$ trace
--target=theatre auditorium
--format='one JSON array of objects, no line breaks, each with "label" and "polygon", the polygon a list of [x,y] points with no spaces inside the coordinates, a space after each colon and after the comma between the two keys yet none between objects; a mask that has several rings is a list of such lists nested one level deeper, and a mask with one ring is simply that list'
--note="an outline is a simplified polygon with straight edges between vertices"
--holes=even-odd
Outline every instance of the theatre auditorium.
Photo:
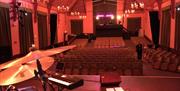
[{"label": "theatre auditorium", "polygon": [[0,91],[180,91],[180,0],[0,0]]}]

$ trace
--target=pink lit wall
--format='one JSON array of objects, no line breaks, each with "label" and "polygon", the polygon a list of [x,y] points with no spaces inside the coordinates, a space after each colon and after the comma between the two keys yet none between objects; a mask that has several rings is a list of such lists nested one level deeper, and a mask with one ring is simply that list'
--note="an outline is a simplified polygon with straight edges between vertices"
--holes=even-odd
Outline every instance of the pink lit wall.
[{"label": "pink lit wall", "polygon": [[19,54],[20,52],[20,48],[19,35],[19,26],[18,28],[19,25],[17,20],[15,21],[11,20],[10,22],[11,26],[11,33],[12,47],[12,54],[15,55]]},{"label": "pink lit wall", "polygon": [[39,21],[35,22],[34,17],[34,12],[32,16],[33,22],[33,27],[34,39],[34,43],[37,49],[38,48],[39,50],[39,44],[38,31],[38,22]]},{"label": "pink lit wall", "polygon": [[66,32],[67,30],[68,34],[71,34],[71,16],[69,16],[66,14],[65,20],[66,18],[65,22]]},{"label": "pink lit wall", "polygon": [[[86,0],[86,17],[87,18],[83,19],[83,33],[93,33],[94,32],[93,29],[93,5],[92,0]],[[68,31],[68,33],[71,33],[71,22],[69,22],[73,19],[81,19],[77,16],[67,16],[66,19],[66,27]]]},{"label": "pink lit wall", "polygon": [[118,15],[120,19],[117,19],[117,24],[118,24],[120,20],[122,24],[122,18],[123,20],[122,16],[123,18],[123,10],[124,4],[124,0],[117,0],[117,17]]},{"label": "pink lit wall", "polygon": [[58,42],[63,42],[64,38],[63,40],[63,34],[66,29],[65,18],[66,17],[65,14],[61,13],[58,13],[58,23],[57,28],[58,26],[57,30]]},{"label": "pink lit wall", "polygon": [[171,17],[171,26],[170,39],[170,48],[174,48],[175,46],[174,47],[175,43],[175,19],[172,19]]},{"label": "pink lit wall", "polygon": [[94,32],[93,29],[93,4],[92,0],[86,0],[86,16],[87,16],[85,20],[84,18],[83,25],[83,33],[93,33]]},{"label": "pink lit wall", "polygon": [[0,2],[5,3],[9,3],[13,0],[0,0]]},{"label": "pink lit wall", "polygon": [[142,20],[144,20],[143,24],[144,32],[144,36],[145,36],[152,41],[152,34],[151,30],[150,21],[149,11],[145,11],[144,14],[144,19]]}]

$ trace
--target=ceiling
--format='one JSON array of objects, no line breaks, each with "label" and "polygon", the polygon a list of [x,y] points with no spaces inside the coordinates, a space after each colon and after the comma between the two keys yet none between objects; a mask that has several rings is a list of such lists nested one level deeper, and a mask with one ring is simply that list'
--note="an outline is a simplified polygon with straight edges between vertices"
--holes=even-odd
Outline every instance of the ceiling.
[{"label": "ceiling", "polygon": [[[52,5],[56,7],[61,6],[61,7],[64,6],[66,7],[67,5],[69,8],[69,12],[73,12],[77,11],[81,13],[85,12],[84,13],[86,12],[85,6],[86,8],[85,3],[86,2],[90,0],[38,0],[41,2],[52,2]],[[94,5],[100,3],[108,3],[115,4],[120,1],[122,2],[123,0],[92,0]],[[148,8],[152,6],[156,0],[135,0],[139,2],[144,2],[145,8]],[[124,0],[125,2],[124,1],[125,7],[126,8],[130,8],[130,4],[132,1],[136,1],[134,0]]]}]

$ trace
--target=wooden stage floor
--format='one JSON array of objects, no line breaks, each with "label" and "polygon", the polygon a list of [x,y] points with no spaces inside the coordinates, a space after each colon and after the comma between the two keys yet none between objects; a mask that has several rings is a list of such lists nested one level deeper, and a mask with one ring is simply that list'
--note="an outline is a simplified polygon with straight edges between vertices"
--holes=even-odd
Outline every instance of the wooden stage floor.
[{"label": "wooden stage floor", "polygon": [[[158,76],[121,76],[121,79],[122,81],[119,86],[121,86],[124,90],[125,91],[180,91],[180,85],[179,87],[180,81],[180,77],[176,77]],[[84,79],[84,85],[75,89],[71,90],[65,89],[62,91],[103,91],[100,84],[100,76],[98,75],[73,75],[83,79]],[[37,91],[42,91],[42,87],[40,81],[34,78],[31,79],[23,82],[22,82],[16,85],[19,88],[23,87],[32,86],[36,87],[39,90]],[[55,85],[56,91],[57,91],[57,87]],[[52,90],[47,90],[50,91]]]}]

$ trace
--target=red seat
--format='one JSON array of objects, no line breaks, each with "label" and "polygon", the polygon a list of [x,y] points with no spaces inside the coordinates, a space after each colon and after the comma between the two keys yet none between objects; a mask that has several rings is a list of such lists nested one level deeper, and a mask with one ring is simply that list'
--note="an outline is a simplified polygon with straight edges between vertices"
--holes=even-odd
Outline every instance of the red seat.
[{"label": "red seat", "polygon": [[86,63],[82,63],[82,67],[80,73],[82,75],[88,75],[89,73],[89,65]]},{"label": "red seat", "polygon": [[163,61],[161,65],[160,70],[164,70],[164,71],[168,69],[168,66],[170,62],[170,58],[169,57],[165,57],[167,58],[163,59]]},{"label": "red seat", "polygon": [[177,69],[179,62],[179,58],[176,58],[173,60],[174,59],[170,60],[170,63],[168,67],[168,71],[175,72]]},{"label": "red seat", "polygon": [[65,63],[64,72],[64,74],[71,75],[72,73],[72,63]]}]

